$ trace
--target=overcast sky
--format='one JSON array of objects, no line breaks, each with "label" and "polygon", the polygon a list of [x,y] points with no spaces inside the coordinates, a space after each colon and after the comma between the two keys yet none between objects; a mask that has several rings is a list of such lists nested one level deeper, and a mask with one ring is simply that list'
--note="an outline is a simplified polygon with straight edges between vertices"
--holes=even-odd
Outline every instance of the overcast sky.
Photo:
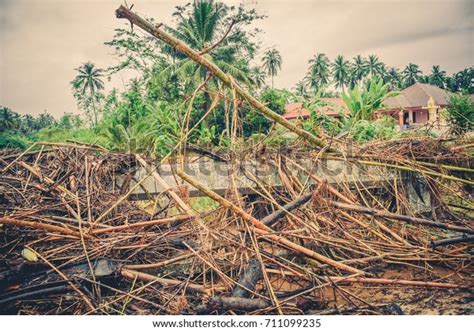
[{"label": "overcast sky", "polygon": [[[474,64],[474,0],[390,0],[260,0],[256,1],[243,1],[269,17],[258,23],[265,33],[261,36],[262,48],[275,47],[281,52],[283,60],[282,71],[275,80],[275,86],[291,88],[305,75],[308,60],[318,52],[325,52],[332,60],[339,53],[350,59],[357,54],[366,55],[375,54],[388,65],[403,68],[409,61],[418,64],[424,72],[429,72],[432,65],[439,64],[449,75]],[[91,61],[100,67],[106,67],[114,62],[110,49],[102,43],[111,40],[115,28],[125,27],[125,21],[115,19],[114,11],[124,0],[0,0],[0,104],[20,113],[37,115],[46,109],[57,118],[65,112],[78,112],[69,84],[75,75],[74,69],[86,61]],[[154,0],[128,0],[128,4],[135,3],[134,10],[166,23],[171,23],[171,15],[175,6],[184,4],[188,1]],[[118,77],[106,87],[123,88],[125,83]]]}]

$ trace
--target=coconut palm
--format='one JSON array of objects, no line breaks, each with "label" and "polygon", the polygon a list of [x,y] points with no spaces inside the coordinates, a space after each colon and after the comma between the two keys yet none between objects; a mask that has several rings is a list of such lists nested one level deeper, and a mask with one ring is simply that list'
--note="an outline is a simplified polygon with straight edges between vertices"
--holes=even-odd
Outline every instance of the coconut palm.
[{"label": "coconut palm", "polygon": [[295,89],[295,94],[304,98],[308,98],[309,94],[307,89],[307,85],[305,81],[303,80],[302,80],[298,82],[297,83],[294,89]]},{"label": "coconut palm", "polygon": [[264,70],[260,67],[255,67],[250,70],[250,77],[255,87],[258,89],[262,88],[264,86],[266,78],[266,74]]},{"label": "coconut palm", "polygon": [[314,90],[319,90],[323,86],[328,85],[330,78],[330,62],[327,56],[323,53],[318,53],[308,62],[310,66],[306,78],[308,85]]},{"label": "coconut palm", "polygon": [[99,98],[98,96],[98,92],[104,89],[104,84],[101,78],[104,76],[104,72],[101,68],[96,68],[94,64],[90,62],[88,62],[75,69],[79,73],[71,83],[75,93],[75,95],[78,99],[86,108],[90,104],[92,108],[94,119],[94,125],[97,125],[98,119],[98,110],[96,104]]},{"label": "coconut palm", "polygon": [[[255,12],[247,11],[240,7],[235,9],[224,4],[224,3],[211,0],[196,0],[189,6],[179,7],[174,14],[177,18],[177,24],[175,28],[168,27],[169,32],[194,49],[200,52],[202,56],[213,62],[225,72],[231,75],[238,81],[248,85],[252,85],[251,75],[248,63],[253,57],[257,46],[251,39],[251,34],[243,28],[259,17]],[[183,54],[176,51],[170,46],[163,46],[163,52],[173,58],[175,64],[159,71],[157,80],[175,75],[180,77],[186,91],[191,91],[210,75],[207,70]],[[211,78],[209,84],[217,86],[217,79]],[[208,103],[210,96],[205,96]]]},{"label": "coconut palm", "polygon": [[353,63],[351,67],[351,78],[354,82],[358,83],[363,80],[362,79],[366,77],[369,71],[369,64],[362,56],[358,55],[353,58]]},{"label": "coconut palm", "polygon": [[384,76],[384,82],[388,84],[391,91],[396,90],[400,88],[401,86],[401,77],[400,73],[398,69],[393,67],[390,67],[387,72]]},{"label": "coconut palm", "polygon": [[37,130],[37,123],[35,119],[32,115],[28,114],[26,114],[22,116],[21,121],[21,129],[23,133],[29,133]]},{"label": "coconut palm", "polygon": [[415,64],[411,63],[409,63],[405,68],[402,73],[403,75],[405,88],[412,85],[416,83],[419,79],[422,72],[419,68],[419,66]]},{"label": "coconut palm", "polygon": [[381,76],[383,63],[382,63],[376,55],[369,55],[367,62],[368,73],[370,77],[377,75]]},{"label": "coconut palm", "polygon": [[455,74],[453,78],[456,91],[460,91],[465,92],[470,94],[474,93],[474,68],[470,67],[463,70]]},{"label": "coconut palm", "polygon": [[46,128],[51,126],[56,122],[53,116],[49,114],[45,109],[44,112],[40,114],[37,120],[37,124],[39,128],[39,129]]},{"label": "coconut palm", "polygon": [[0,106],[0,132],[9,130],[17,128],[19,123],[18,121],[20,116],[16,113],[12,111],[7,107],[2,106],[1,108]]},{"label": "coconut palm", "polygon": [[445,88],[446,84],[446,71],[442,70],[441,70],[439,66],[433,66],[433,68],[431,68],[430,83],[431,84],[435,85],[442,88]]},{"label": "coconut palm", "polygon": [[348,60],[347,62],[342,55],[338,55],[332,65],[332,71],[333,79],[336,85],[336,88],[341,88],[344,93],[344,88],[347,84],[349,80],[350,69]]},{"label": "coconut palm", "polygon": [[282,59],[280,54],[279,51],[274,48],[265,52],[263,59],[263,66],[267,73],[271,76],[272,80],[272,89],[274,86],[274,77],[281,68],[282,63]]}]

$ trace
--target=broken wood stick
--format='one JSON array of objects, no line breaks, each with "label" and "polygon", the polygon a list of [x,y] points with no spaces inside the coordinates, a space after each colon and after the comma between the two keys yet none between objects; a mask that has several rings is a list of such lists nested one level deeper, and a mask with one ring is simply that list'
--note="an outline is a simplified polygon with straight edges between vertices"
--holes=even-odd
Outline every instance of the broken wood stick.
[{"label": "broken wood stick", "polygon": [[94,226],[101,221],[110,213],[120,204],[127,199],[148,177],[150,175],[144,175],[127,193],[123,195],[108,209],[92,222],[93,227]]},{"label": "broken wood stick", "polygon": [[219,203],[222,206],[227,209],[230,209],[236,214],[243,219],[250,222],[256,227],[266,231],[271,231],[271,229],[262,223],[254,217],[246,212],[242,209],[228,200],[222,197],[216,193],[195,180],[189,176],[180,169],[177,169],[177,174],[184,180],[212,199]]},{"label": "broken wood stick", "polygon": [[40,173],[40,171],[22,161],[21,161],[17,163],[41,180],[40,181],[44,182],[47,184],[52,186],[54,190],[58,191],[59,193],[63,193],[67,195],[73,199],[77,199],[76,195],[69,191],[68,189],[52,180],[52,179]]},{"label": "broken wood stick", "polygon": [[38,252],[26,244],[25,247],[32,251],[34,253],[45,263],[52,269],[57,273],[58,273],[60,277],[64,279],[74,291],[76,291],[79,295],[84,301],[91,309],[95,309],[91,301],[67,276],[55,266],[47,259],[44,257]]},{"label": "broken wood stick", "polygon": [[348,203],[352,203],[355,201],[353,201],[341,193],[331,184],[315,174],[303,167],[299,164],[291,159],[285,156],[282,157],[284,157],[286,161],[288,161],[300,170],[307,174],[311,178],[318,183],[322,183],[325,182],[326,188],[327,188],[329,192],[333,194],[344,202]]},{"label": "broken wood stick", "polygon": [[447,245],[461,243],[469,243],[474,242],[474,235],[467,236],[465,235],[461,235],[463,236],[459,236],[440,240],[435,241],[431,241],[431,247],[434,248],[441,246],[445,246]]},{"label": "broken wood stick", "polygon": [[270,227],[283,217],[293,210],[296,209],[310,201],[313,195],[313,193],[312,192],[304,195],[296,199],[285,205],[280,209],[269,215],[268,215],[261,220],[262,223]]},{"label": "broken wood stick", "polygon": [[[48,224],[29,221],[20,220],[8,217],[2,217],[0,220],[0,224],[11,225],[21,227],[27,227],[37,229],[45,230],[54,232],[58,232],[63,234],[72,236],[77,237],[81,237],[80,233],[67,228]],[[85,239],[90,236],[84,235]]]},{"label": "broken wood stick", "polygon": [[186,174],[178,168],[177,173],[180,177],[200,191],[204,194],[217,202],[222,206],[233,211],[233,212],[244,220],[254,225],[256,233],[266,236],[264,238],[280,244],[296,252],[300,253],[341,270],[349,272],[353,274],[364,274],[364,272],[355,268],[351,267],[339,262],[333,260],[300,245],[294,243],[280,235],[272,234],[272,229],[267,226],[245,211],[231,202],[214,192]]},{"label": "broken wood stick", "polygon": [[94,235],[106,233],[111,232],[126,230],[132,229],[143,228],[156,225],[167,224],[177,221],[178,222],[189,220],[194,218],[196,216],[185,215],[182,215],[173,217],[147,221],[127,224],[94,230],[90,231],[89,233]]},{"label": "broken wood stick", "polygon": [[339,262],[333,260],[300,245],[296,244],[280,235],[275,234],[271,234],[262,230],[257,228],[255,232],[263,236],[263,238],[280,244],[294,251],[302,254],[326,264],[330,265],[338,269],[346,271],[355,274],[364,274],[365,272],[355,268],[351,267]]},{"label": "broken wood stick", "polygon": [[183,281],[171,279],[161,278],[150,274],[124,268],[122,268],[121,273],[122,276],[131,280],[137,279],[142,281],[151,282],[156,282],[164,286],[174,286],[186,284],[186,289],[192,291],[210,295],[212,291],[219,290],[223,289],[221,287],[207,288],[203,285],[191,283],[187,283]]},{"label": "broken wood stick", "polygon": [[145,31],[169,45],[177,51],[185,55],[206,69],[225,84],[229,89],[235,89],[236,93],[250,104],[256,110],[271,120],[278,123],[316,146],[323,148],[326,144],[315,136],[285,119],[260,102],[248,93],[230,76],[224,72],[216,65],[206,57],[200,55],[198,51],[194,50],[184,43],[170,34],[158,28],[154,25],[133,12],[122,4],[116,11],[116,17],[120,19],[127,19],[130,23],[139,27]]},{"label": "broken wood stick", "polygon": [[412,217],[404,215],[397,214],[386,211],[375,209],[353,204],[349,204],[326,200],[328,204],[338,208],[350,211],[373,215],[375,216],[404,221],[410,223],[418,224],[426,226],[461,232],[465,233],[474,234],[474,229],[442,223],[432,221],[420,218]]},{"label": "broken wood stick", "polygon": [[151,173],[156,182],[161,186],[163,190],[167,192],[176,203],[179,208],[188,215],[192,215],[194,214],[192,210],[178,195],[166,182],[158,173],[158,172],[151,167],[149,165],[139,154],[134,154],[136,159],[142,166],[147,172]]},{"label": "broken wood stick", "polygon": [[160,262],[147,264],[135,264],[125,265],[125,268],[132,270],[150,269],[154,269],[178,262],[192,257],[196,255],[192,252],[193,253],[188,253],[176,256],[176,257]]}]

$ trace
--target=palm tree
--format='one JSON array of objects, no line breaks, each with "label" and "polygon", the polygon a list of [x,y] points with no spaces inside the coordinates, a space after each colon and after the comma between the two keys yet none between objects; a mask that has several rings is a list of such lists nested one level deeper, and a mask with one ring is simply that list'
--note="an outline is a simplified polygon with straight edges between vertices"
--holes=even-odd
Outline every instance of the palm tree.
[{"label": "palm tree", "polygon": [[0,109],[0,132],[5,131],[6,131],[17,128],[18,124],[18,114],[12,111],[7,107],[1,106]]},{"label": "palm tree", "polygon": [[279,51],[274,48],[265,52],[263,59],[263,66],[266,71],[272,78],[272,89],[274,86],[274,77],[281,68],[282,63],[282,59],[280,54]]},{"label": "palm tree", "polygon": [[362,79],[366,77],[369,71],[369,64],[362,56],[358,55],[353,58],[354,62],[351,67],[351,78],[354,82],[359,83]]},{"label": "palm tree", "polygon": [[419,68],[419,66],[415,64],[411,63],[409,63],[402,72],[404,80],[404,86],[407,87],[412,85],[416,83],[419,79],[422,72]]},{"label": "palm tree", "polygon": [[349,74],[350,72],[349,63],[342,55],[338,55],[332,65],[332,69],[333,79],[336,85],[336,88],[341,88],[344,93],[344,88],[349,80]]},{"label": "palm tree", "polygon": [[[214,63],[225,72],[240,82],[250,86],[255,84],[251,77],[256,78],[249,68],[249,62],[254,56],[256,45],[251,39],[251,34],[243,28],[259,17],[255,12],[246,11],[240,7],[235,9],[217,1],[209,0],[194,0],[190,6],[179,7],[174,14],[178,21],[176,27],[168,29],[170,33],[197,51],[203,56]],[[158,71],[152,79],[158,81],[169,81],[175,77],[177,84],[181,83],[184,94],[192,93],[199,84],[208,79],[206,85],[218,90],[218,79],[214,77],[209,78],[209,72],[191,59],[169,46],[163,46],[163,51],[173,59],[173,64]],[[211,97],[208,89],[204,89],[204,111],[208,110],[211,104]],[[209,124],[207,119],[202,122],[205,127]]]},{"label": "palm tree", "polygon": [[374,75],[378,75],[380,76],[382,72],[382,67],[383,65],[376,55],[370,55],[368,58],[367,65],[368,69],[368,73],[372,78]]},{"label": "palm tree", "polygon": [[257,89],[259,89],[263,87],[265,83],[266,75],[265,71],[260,67],[257,66],[257,67],[252,68],[250,71],[250,77],[253,82],[253,83]]},{"label": "palm tree", "polygon": [[40,114],[37,120],[37,124],[39,128],[39,129],[46,128],[51,126],[56,122],[53,116],[49,114],[45,109],[44,112]]},{"label": "palm tree", "polygon": [[29,133],[37,130],[37,124],[35,119],[32,115],[28,114],[26,114],[22,116],[21,121],[21,129],[24,134]]},{"label": "palm tree", "polygon": [[307,98],[309,95],[306,82],[303,80],[302,80],[298,82],[295,87],[295,94],[304,98]]},{"label": "palm tree", "polygon": [[86,62],[82,66],[74,69],[79,73],[71,83],[75,92],[75,94],[80,102],[82,102],[86,108],[89,103],[92,107],[94,119],[94,126],[97,125],[98,119],[98,111],[96,105],[99,97],[98,94],[99,91],[104,89],[104,84],[101,78],[104,76],[104,72],[102,69],[96,68],[94,64],[90,62]]},{"label": "palm tree", "polygon": [[400,88],[401,86],[401,76],[399,70],[396,68],[392,67],[390,68],[389,68],[385,76],[384,75],[384,80],[389,86],[390,90],[396,90]]},{"label": "palm tree", "polygon": [[306,79],[310,87],[314,90],[319,90],[323,86],[327,85],[329,83],[330,75],[330,62],[327,56],[323,53],[318,53],[308,62],[310,65]]},{"label": "palm tree", "polygon": [[[195,0],[189,8],[181,7],[173,14],[178,17],[177,27],[169,29],[172,34],[213,62],[225,72],[231,75],[238,81],[251,85],[250,72],[248,64],[249,60],[253,58],[256,46],[251,40],[251,35],[243,28],[260,17],[253,12],[246,11],[242,8],[237,8],[237,13],[233,13],[234,8],[226,5],[222,2],[211,0]],[[180,77],[184,77],[188,86],[193,88],[208,76],[208,71],[181,53],[177,52],[170,46],[164,46],[164,52],[177,60],[175,65],[164,72],[176,71]],[[217,85],[217,80],[211,79],[212,84]]]},{"label": "palm tree", "polygon": [[462,91],[467,93],[470,94],[474,93],[474,67],[470,67],[463,70],[455,74],[453,78],[456,91]]}]

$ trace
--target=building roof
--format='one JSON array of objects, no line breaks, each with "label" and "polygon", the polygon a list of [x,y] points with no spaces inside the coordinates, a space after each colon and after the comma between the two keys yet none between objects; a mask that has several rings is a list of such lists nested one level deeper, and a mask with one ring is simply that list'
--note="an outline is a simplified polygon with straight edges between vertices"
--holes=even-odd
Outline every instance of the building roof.
[{"label": "building roof", "polygon": [[[303,102],[294,102],[292,103],[288,103],[285,107],[285,114],[282,116],[286,119],[289,120],[297,118],[307,118],[310,116],[310,112],[307,109],[303,108]],[[330,116],[340,116],[339,108],[348,109],[345,103],[342,99],[338,98],[322,98],[320,99],[328,104],[320,108],[320,111],[324,114]]]},{"label": "building roof", "polygon": [[436,86],[428,84],[419,83],[415,83],[409,87],[399,92],[399,94],[395,96],[387,98],[384,102],[385,106],[390,109],[425,107],[427,104],[431,96],[437,105],[448,105],[449,92]]},{"label": "building roof", "polygon": [[285,105],[285,112],[283,115],[284,118],[288,120],[298,118],[306,118],[310,115],[308,110],[303,108],[303,103],[301,102],[292,102],[294,103],[289,103]]}]

